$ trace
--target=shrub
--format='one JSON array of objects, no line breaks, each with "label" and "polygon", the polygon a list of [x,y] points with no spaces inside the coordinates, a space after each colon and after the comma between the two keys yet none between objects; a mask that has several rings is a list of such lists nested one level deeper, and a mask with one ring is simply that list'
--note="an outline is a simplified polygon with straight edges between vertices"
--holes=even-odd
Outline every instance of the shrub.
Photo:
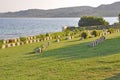
[{"label": "shrub", "polygon": [[92,31],[91,35],[94,35],[95,37],[99,36],[99,32],[95,30],[93,31]]},{"label": "shrub", "polygon": [[39,39],[40,37],[40,35],[36,35],[36,38]]},{"label": "shrub", "polygon": [[55,40],[58,36],[62,36],[62,37],[66,35],[66,32],[54,32],[56,33],[52,33],[51,35]]},{"label": "shrub", "polygon": [[88,36],[88,33],[86,32],[82,32],[81,34],[81,38],[82,36],[85,40]]},{"label": "shrub", "polygon": [[46,38],[46,34],[40,34],[40,39],[43,40]]},{"label": "shrub", "polygon": [[113,33],[114,33],[114,29],[112,28],[110,28],[109,30],[108,28],[108,32]]},{"label": "shrub", "polygon": [[50,36],[50,34],[48,33],[46,33],[46,36]]},{"label": "shrub", "polygon": [[102,18],[91,16],[85,16],[81,17],[81,19],[79,21],[78,25],[81,26],[93,26],[102,25],[106,26],[110,24],[107,22]]},{"label": "shrub", "polygon": [[23,42],[27,41],[26,40],[26,37],[20,37],[20,41]]}]

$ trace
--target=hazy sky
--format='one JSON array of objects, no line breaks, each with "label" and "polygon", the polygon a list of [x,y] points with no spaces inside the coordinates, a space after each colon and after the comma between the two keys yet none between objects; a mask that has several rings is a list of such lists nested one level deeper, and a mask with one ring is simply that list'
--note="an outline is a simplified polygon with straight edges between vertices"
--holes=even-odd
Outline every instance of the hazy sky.
[{"label": "hazy sky", "polygon": [[15,11],[21,10],[32,9],[36,9],[34,8],[41,9],[50,9],[64,7],[80,6],[84,6],[88,5],[89,6],[93,6],[95,7],[100,5],[101,4],[110,4],[117,1],[120,1],[120,0],[0,0],[0,12]]}]

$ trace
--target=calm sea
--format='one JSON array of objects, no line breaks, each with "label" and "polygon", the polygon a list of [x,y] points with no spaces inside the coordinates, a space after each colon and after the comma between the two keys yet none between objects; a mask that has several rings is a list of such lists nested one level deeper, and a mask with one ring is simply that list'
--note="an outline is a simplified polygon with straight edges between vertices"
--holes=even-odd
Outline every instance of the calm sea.
[{"label": "calm sea", "polygon": [[[77,26],[78,24],[79,18],[0,18],[0,39],[4,39],[15,38],[22,36],[28,36],[35,35],[43,33],[51,32],[55,32],[62,31],[62,27],[66,25],[69,26]],[[110,23],[111,24],[116,23],[114,22],[118,22],[118,18],[116,17],[105,17],[104,19]]]}]

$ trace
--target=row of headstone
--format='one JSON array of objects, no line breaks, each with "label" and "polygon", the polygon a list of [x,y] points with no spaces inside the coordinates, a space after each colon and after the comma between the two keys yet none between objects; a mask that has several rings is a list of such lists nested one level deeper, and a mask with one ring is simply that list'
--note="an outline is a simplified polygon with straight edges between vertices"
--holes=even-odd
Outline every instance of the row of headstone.
[{"label": "row of headstone", "polygon": [[66,36],[66,40],[70,40],[74,38],[74,36]]},{"label": "row of headstone", "polygon": [[20,42],[20,39],[10,39],[6,40],[3,40],[3,44],[13,43]]},{"label": "row of headstone", "polygon": [[101,43],[106,39],[105,36],[100,37],[99,39],[97,39],[89,44],[90,47],[93,47]]},{"label": "row of headstone", "polygon": [[12,47],[19,46],[25,44],[35,43],[38,42],[43,41],[52,40],[52,37],[47,37],[43,39],[36,39],[36,37],[34,36],[30,36],[32,37],[27,37],[27,40],[25,42],[21,42],[20,39],[13,39],[3,40],[3,42],[2,49]]},{"label": "row of headstone", "polygon": [[118,29],[115,30],[116,33],[120,32],[120,30]]},{"label": "row of headstone", "polygon": [[26,37],[27,40],[31,40],[36,39],[36,36],[30,36]]},{"label": "row of headstone", "polygon": [[16,43],[3,44],[2,46],[2,50],[3,49],[11,47],[19,46],[25,44],[22,42],[18,42]]}]

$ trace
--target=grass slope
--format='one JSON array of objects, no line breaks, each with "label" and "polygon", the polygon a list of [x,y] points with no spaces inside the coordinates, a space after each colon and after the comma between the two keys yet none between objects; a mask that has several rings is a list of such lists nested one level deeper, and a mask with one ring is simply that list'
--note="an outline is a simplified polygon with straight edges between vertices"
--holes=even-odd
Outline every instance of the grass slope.
[{"label": "grass slope", "polygon": [[79,39],[67,40],[63,41],[59,43],[51,42],[51,44],[43,54],[36,54],[33,52],[34,48],[35,48],[46,42],[44,42],[36,43],[23,45],[18,47],[9,48],[0,50],[0,80],[120,80],[120,37],[120,33],[115,33],[107,36],[107,40],[103,42],[103,43],[92,48],[90,47],[88,47],[88,43],[91,41],[95,40],[97,38],[87,39],[83,41],[79,41]]}]

